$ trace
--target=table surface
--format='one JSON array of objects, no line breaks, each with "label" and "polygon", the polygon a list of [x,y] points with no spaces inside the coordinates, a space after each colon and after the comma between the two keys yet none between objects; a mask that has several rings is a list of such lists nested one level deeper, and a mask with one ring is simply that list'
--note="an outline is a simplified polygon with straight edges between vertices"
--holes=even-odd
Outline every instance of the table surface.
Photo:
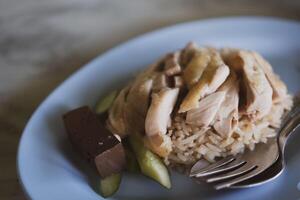
[{"label": "table surface", "polygon": [[252,15],[274,16],[300,20],[300,1],[292,0],[281,1],[277,0],[229,0],[225,1],[221,0],[121,0],[20,0],[0,0],[0,135],[0,199],[25,199],[17,177],[16,166],[16,154],[20,136],[25,125],[32,113],[45,97],[61,82],[72,73],[93,58],[117,44],[135,36],[161,27],[182,22],[207,18],[225,16]]}]

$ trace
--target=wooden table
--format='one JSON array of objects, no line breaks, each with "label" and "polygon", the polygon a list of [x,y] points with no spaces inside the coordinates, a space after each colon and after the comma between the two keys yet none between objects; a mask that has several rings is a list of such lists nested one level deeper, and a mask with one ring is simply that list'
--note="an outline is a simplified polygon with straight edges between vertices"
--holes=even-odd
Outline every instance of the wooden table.
[{"label": "wooden table", "polygon": [[148,0],[71,0],[1,0],[0,5],[0,131],[0,199],[25,199],[17,177],[16,166],[16,156],[19,139],[23,129],[31,114],[46,96],[61,82],[72,73],[93,58],[119,43],[142,33],[165,26],[181,22],[213,17],[237,15],[258,15],[275,16],[300,20],[300,1],[288,0],[284,1],[234,0]]}]

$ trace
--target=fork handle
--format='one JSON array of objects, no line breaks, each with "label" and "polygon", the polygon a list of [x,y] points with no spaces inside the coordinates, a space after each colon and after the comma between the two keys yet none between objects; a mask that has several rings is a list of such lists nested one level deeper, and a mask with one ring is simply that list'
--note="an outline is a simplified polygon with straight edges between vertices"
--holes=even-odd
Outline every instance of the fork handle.
[{"label": "fork handle", "polygon": [[293,109],[288,115],[287,119],[279,132],[278,143],[280,150],[282,155],[284,155],[285,146],[289,137],[297,128],[300,124],[300,104],[297,102]]}]

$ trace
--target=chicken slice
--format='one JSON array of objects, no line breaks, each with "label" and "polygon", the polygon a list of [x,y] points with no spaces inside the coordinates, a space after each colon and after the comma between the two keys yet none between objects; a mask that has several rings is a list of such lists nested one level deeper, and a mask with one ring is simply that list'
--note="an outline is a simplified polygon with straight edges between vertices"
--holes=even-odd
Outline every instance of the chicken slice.
[{"label": "chicken slice", "polygon": [[237,126],[238,124],[238,116],[239,94],[239,82],[235,73],[235,72],[231,71],[230,75],[218,90],[218,92],[224,92],[226,93],[225,98],[220,107],[216,115],[214,124],[213,125],[214,129],[224,138],[226,138],[230,137]]},{"label": "chicken slice", "polygon": [[241,91],[243,95],[241,101],[243,102],[241,106],[241,110],[247,115],[251,118],[257,118],[259,119],[268,114],[271,109],[272,103],[272,89],[263,71],[252,54],[247,51],[237,51],[235,50],[230,53],[228,53],[228,57],[225,59],[230,67],[235,70],[242,75],[242,84]]},{"label": "chicken slice", "polygon": [[232,48],[224,48],[220,50],[220,52],[221,56],[225,63],[226,64],[230,67],[230,69],[234,70],[236,72],[241,73],[243,64],[243,61],[239,55],[238,57],[238,53],[240,50]]},{"label": "chicken slice", "polygon": [[153,81],[150,77],[149,79],[139,82],[133,85],[129,92],[127,99],[127,103],[132,105],[132,108],[137,111],[142,115],[140,116],[146,116],[147,111],[149,106],[150,96],[151,90],[153,85]]},{"label": "chicken slice", "polygon": [[128,93],[129,89],[129,86],[128,86],[123,89],[120,92],[114,101],[111,107],[108,112],[108,121],[107,123],[108,127],[112,133],[116,134],[122,137],[122,138],[126,136],[126,128],[125,115],[126,97]]},{"label": "chicken slice", "polygon": [[178,88],[170,89],[171,88],[166,88],[157,93],[152,93],[152,99],[151,104],[148,110],[145,122],[146,143],[152,151],[163,157],[167,156],[171,152],[172,144],[169,136],[166,135],[168,125],[172,111],[176,102],[178,96],[179,90]]},{"label": "chicken slice", "polygon": [[186,120],[187,123],[193,125],[204,127],[206,127],[210,125],[214,119],[218,110],[219,110],[220,106],[224,100],[226,92],[216,92],[214,93],[209,95],[202,99],[198,104],[197,108],[189,110],[187,113]]},{"label": "chicken slice", "polygon": [[153,81],[149,76],[149,79],[145,79],[139,80],[133,83],[133,85],[128,94],[127,99],[125,110],[125,118],[127,126],[127,132],[131,134],[132,133],[142,134],[142,136],[145,132],[144,125],[147,112],[149,105],[150,100],[150,96],[152,89]]},{"label": "chicken slice", "polygon": [[185,82],[189,88],[190,88],[199,81],[199,80],[209,63],[211,58],[210,53],[207,49],[202,48],[198,50],[192,58],[183,72],[183,77]]},{"label": "chicken slice", "polygon": [[169,84],[168,83],[166,75],[164,73],[160,73],[156,75],[153,81],[153,89],[152,87],[153,92],[157,92],[164,88],[168,87]]},{"label": "chicken slice", "polygon": [[193,42],[189,42],[186,46],[181,52],[180,64],[184,67],[186,67],[195,54],[198,50],[199,49],[196,43]]},{"label": "chicken slice", "polygon": [[287,97],[287,89],[284,83],[280,80],[279,76],[275,74],[270,64],[259,54],[255,52],[252,52],[252,54],[256,60],[256,61],[261,68],[264,72],[273,90],[273,100],[274,102],[278,102],[281,101]]},{"label": "chicken slice", "polygon": [[180,53],[181,52],[177,52],[167,55],[167,56],[165,60],[165,67],[164,65],[165,74],[168,76],[172,76],[180,73],[181,71],[181,67],[179,63]]},{"label": "chicken slice", "polygon": [[199,100],[207,95],[208,95],[216,91],[219,86],[224,82],[229,74],[229,69],[227,65],[225,65],[221,58],[219,53],[215,51],[213,51],[211,55],[211,59],[208,66],[205,69],[202,75],[199,80],[190,90],[187,95],[184,99],[180,106],[179,112],[182,113],[198,107],[199,105]]}]

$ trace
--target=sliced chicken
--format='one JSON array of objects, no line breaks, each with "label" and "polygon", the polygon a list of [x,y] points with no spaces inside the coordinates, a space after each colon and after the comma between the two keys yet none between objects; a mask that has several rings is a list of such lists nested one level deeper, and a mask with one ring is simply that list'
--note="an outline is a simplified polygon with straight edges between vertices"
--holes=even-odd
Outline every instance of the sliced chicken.
[{"label": "sliced chicken", "polygon": [[193,57],[198,50],[199,49],[196,43],[192,42],[189,42],[183,50],[182,49],[181,55],[180,62],[183,67],[186,67],[187,65]]},{"label": "sliced chicken", "polygon": [[159,155],[165,157],[171,150],[172,144],[170,138],[166,135],[168,124],[170,120],[170,117],[178,96],[179,90],[178,88],[170,89],[171,88],[166,88],[157,93],[152,93],[152,99],[151,104],[147,113],[145,122],[146,142],[150,149]]},{"label": "sliced chicken", "polygon": [[165,62],[164,71],[165,69],[165,74],[168,76],[172,76],[180,73],[181,71],[181,67],[179,63],[180,53],[181,52],[174,52],[176,53],[169,54],[166,59]]},{"label": "sliced chicken", "polygon": [[251,52],[255,59],[258,64],[264,72],[273,90],[273,100],[274,102],[278,102],[281,101],[287,97],[287,89],[284,83],[280,80],[279,76],[275,74],[271,66],[262,56],[255,52]]},{"label": "sliced chicken", "polygon": [[125,113],[126,101],[126,97],[128,93],[129,89],[129,87],[124,87],[126,88],[122,89],[114,101],[109,111],[108,123],[108,127],[112,133],[116,134],[122,137],[122,138],[126,136],[127,134],[126,130]]},{"label": "sliced chicken", "polygon": [[199,81],[199,80],[209,63],[211,58],[209,50],[204,48],[202,48],[197,51],[190,61],[187,66],[184,70],[183,75],[184,80],[188,87],[190,88]]},{"label": "sliced chicken", "polygon": [[235,73],[235,72],[231,71],[230,75],[218,90],[218,92],[224,92],[226,93],[225,98],[220,107],[216,115],[214,124],[213,125],[214,129],[224,138],[226,138],[230,137],[237,126],[238,122],[238,116],[239,94],[239,82]]},{"label": "sliced chicken", "polygon": [[186,122],[189,124],[198,126],[205,127],[209,126],[213,121],[215,118],[216,114],[224,100],[226,92],[216,92],[214,93],[209,95],[202,99],[198,104],[197,108],[189,110],[186,117]]},{"label": "sliced chicken", "polygon": [[208,66],[205,69],[202,75],[199,80],[189,91],[187,95],[184,99],[180,106],[179,112],[182,113],[188,111],[192,109],[198,108],[200,99],[216,91],[220,85],[224,82],[229,74],[229,69],[227,65],[225,65],[221,58],[219,53],[215,51],[213,51],[211,55],[211,59]]},{"label": "sliced chicken", "polygon": [[149,76],[149,79],[139,82],[133,85],[129,92],[127,99],[127,103],[130,104],[132,104],[132,107],[133,109],[138,111],[142,116],[146,116],[147,111],[149,106],[150,96],[151,90],[153,85],[153,81]]},{"label": "sliced chicken", "polygon": [[184,86],[184,82],[183,78],[179,75],[171,76],[173,77],[168,77],[163,73],[159,72],[161,73],[157,73],[157,74],[153,80],[153,84],[152,91],[156,93],[157,92],[165,88],[182,88]]},{"label": "sliced chicken", "polygon": [[127,132],[130,134],[134,132],[135,133],[140,134],[144,134],[145,130],[144,129],[144,125],[147,112],[149,105],[150,100],[150,96],[152,88],[153,81],[150,76],[149,78],[137,80],[138,81],[134,82],[132,87],[131,88],[127,97],[127,99],[125,111],[125,118],[127,126]]},{"label": "sliced chicken", "polygon": [[225,63],[226,64],[233,70],[239,73],[241,73],[243,64],[243,61],[240,56],[238,56],[239,49],[229,48],[224,48],[220,50],[220,52],[221,56]]},{"label": "sliced chicken", "polygon": [[153,81],[153,89],[152,87],[153,92],[157,92],[164,88],[167,88],[168,86],[167,78],[165,74],[163,73],[158,73],[155,77]]},{"label": "sliced chicken", "polygon": [[272,103],[272,89],[263,71],[252,54],[247,51],[233,51],[231,55],[227,58],[229,66],[236,70],[237,72],[241,74],[243,79],[241,88],[242,92],[245,96],[243,98],[245,102],[241,105],[241,109],[245,112],[245,114],[251,117],[251,118],[255,118],[259,119],[268,114],[271,109]]}]

